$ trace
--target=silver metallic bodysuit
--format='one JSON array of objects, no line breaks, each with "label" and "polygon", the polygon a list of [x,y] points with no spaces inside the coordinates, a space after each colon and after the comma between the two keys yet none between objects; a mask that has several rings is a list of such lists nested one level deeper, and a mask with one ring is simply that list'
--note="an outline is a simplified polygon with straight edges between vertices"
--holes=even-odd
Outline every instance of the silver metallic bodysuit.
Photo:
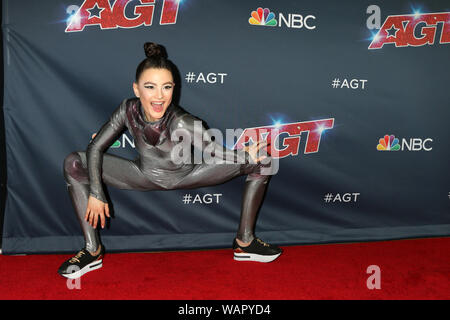
[{"label": "silver metallic bodysuit", "polygon": [[[257,214],[271,176],[261,174],[261,164],[250,163],[248,153],[243,150],[231,150],[209,139],[205,139],[204,133],[194,129],[194,121],[202,121],[175,104],[169,105],[163,117],[155,122],[146,121],[139,98],[131,98],[123,101],[89,144],[86,152],[78,151],[70,153],[64,160],[64,175],[71,200],[76,212],[84,234],[87,250],[93,252],[97,250],[100,244],[97,230],[84,220],[88,199],[90,195],[106,203],[108,202],[103,189],[103,183],[121,189],[146,191],[157,190],[190,189],[220,184],[241,175],[247,175],[242,202],[240,223],[236,238],[249,243],[254,237],[253,232]],[[179,141],[171,141],[171,133],[178,129],[185,129],[191,138],[194,148],[214,147],[216,156],[223,159],[235,159],[234,163],[184,163],[176,163],[172,161],[171,152]],[[127,127],[133,137],[139,156],[136,160],[129,160],[104,152]],[[195,145],[195,141],[200,141],[200,144]]]}]

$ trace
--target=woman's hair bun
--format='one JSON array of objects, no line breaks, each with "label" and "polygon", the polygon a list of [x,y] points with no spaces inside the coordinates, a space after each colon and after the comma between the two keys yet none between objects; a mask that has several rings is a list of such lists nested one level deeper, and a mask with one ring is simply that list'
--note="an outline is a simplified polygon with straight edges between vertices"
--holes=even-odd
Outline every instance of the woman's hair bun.
[{"label": "woman's hair bun", "polygon": [[144,48],[145,54],[147,58],[163,58],[167,59],[167,53],[163,46],[160,45],[152,42],[148,42],[144,44]]}]

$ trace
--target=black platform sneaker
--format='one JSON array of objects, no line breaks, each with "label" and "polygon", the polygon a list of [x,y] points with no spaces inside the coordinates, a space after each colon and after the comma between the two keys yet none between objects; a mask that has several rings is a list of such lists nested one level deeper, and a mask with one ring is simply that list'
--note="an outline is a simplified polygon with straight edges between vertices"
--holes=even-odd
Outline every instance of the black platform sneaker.
[{"label": "black platform sneaker", "polygon": [[102,260],[104,253],[104,248],[102,244],[100,252],[97,256],[92,256],[85,248],[80,251],[73,257],[69,259],[62,264],[58,270],[58,273],[63,276],[71,279],[75,279],[80,277],[86,273],[100,268],[102,267]]},{"label": "black platform sneaker", "polygon": [[282,252],[282,249],[274,245],[265,242],[258,238],[254,238],[250,244],[245,247],[241,247],[234,238],[233,246],[234,256],[234,260],[241,261],[271,262],[280,256]]}]

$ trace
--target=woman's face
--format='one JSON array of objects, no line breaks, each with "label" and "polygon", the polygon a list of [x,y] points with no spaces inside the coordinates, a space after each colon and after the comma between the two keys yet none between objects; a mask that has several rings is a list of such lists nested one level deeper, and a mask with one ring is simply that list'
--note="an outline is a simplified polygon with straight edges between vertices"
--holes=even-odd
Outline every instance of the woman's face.
[{"label": "woman's face", "polygon": [[136,97],[140,98],[147,120],[148,121],[155,121],[161,118],[172,101],[173,90],[175,84],[171,73],[168,69],[150,68],[143,71],[137,83],[133,82],[133,89]]}]

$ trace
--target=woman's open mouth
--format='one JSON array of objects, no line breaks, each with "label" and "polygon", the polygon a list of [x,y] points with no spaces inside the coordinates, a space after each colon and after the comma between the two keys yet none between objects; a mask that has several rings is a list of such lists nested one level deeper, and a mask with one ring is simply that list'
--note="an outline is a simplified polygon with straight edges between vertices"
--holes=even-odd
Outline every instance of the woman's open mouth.
[{"label": "woman's open mouth", "polygon": [[163,111],[163,107],[164,103],[162,102],[151,102],[152,107],[155,112],[159,112],[158,113]]}]

